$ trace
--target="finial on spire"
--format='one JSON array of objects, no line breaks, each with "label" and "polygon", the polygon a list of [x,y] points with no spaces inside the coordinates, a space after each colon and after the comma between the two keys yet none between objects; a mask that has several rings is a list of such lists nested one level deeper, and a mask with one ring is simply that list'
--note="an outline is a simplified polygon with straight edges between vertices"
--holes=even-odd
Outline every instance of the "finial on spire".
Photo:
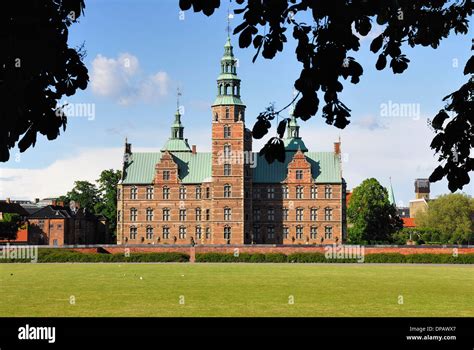
[{"label": "finial on spire", "polygon": [[226,29],[229,39],[230,37],[231,29],[232,29],[230,24],[230,20],[234,18],[234,16],[231,12],[230,14],[230,10],[228,7],[227,14],[227,24]]},{"label": "finial on spire", "polygon": [[180,96],[182,96],[182,93],[179,87],[177,89],[177,110],[179,113],[180,105]]}]

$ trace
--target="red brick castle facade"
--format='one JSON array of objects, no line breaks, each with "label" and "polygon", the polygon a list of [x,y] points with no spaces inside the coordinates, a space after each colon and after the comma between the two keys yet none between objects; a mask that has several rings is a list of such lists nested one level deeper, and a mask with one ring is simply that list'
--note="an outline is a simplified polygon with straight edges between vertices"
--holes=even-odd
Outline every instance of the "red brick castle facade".
[{"label": "red brick castle facade", "polygon": [[212,151],[208,153],[197,152],[194,146],[190,147],[184,136],[180,112],[176,112],[170,138],[159,153],[133,153],[130,144],[126,142],[122,179],[118,187],[117,226],[117,244],[322,244],[341,243],[345,237],[345,182],[342,177],[340,143],[335,143],[334,152],[309,152],[299,134],[299,127],[294,116],[288,124],[285,141],[286,159],[284,163],[276,161],[270,164],[256,152],[252,152],[252,134],[245,124],[245,107],[240,97],[240,82],[236,70],[236,61],[231,43],[228,37],[221,63],[221,73],[217,80],[217,97],[212,106]]}]

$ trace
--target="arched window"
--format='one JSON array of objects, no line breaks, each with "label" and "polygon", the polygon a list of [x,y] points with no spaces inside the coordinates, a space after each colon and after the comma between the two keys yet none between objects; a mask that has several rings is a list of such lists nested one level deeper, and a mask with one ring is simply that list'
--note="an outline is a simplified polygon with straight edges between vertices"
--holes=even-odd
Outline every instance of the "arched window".
[{"label": "arched window", "polygon": [[225,207],[224,210],[224,220],[226,221],[230,221],[231,219],[231,208],[227,207]]},{"label": "arched window", "polygon": [[230,157],[231,153],[231,146],[229,144],[225,144],[227,145],[224,145],[224,158],[226,158],[226,159]]},{"label": "arched window", "polygon": [[130,194],[130,199],[137,199],[138,189],[136,186],[132,186],[134,187],[131,187]]},{"label": "arched window", "polygon": [[224,239],[230,241],[231,239],[231,227],[229,226],[225,226],[224,229]]},{"label": "arched window", "polygon": [[153,219],[153,209],[151,208],[147,208],[146,211],[146,220],[148,221],[152,221]]},{"label": "arched window", "polygon": [[169,199],[170,193],[170,191],[169,187],[165,186],[163,188],[163,199]]},{"label": "arched window", "polygon": [[153,239],[153,227],[149,225],[149,226],[146,227],[146,239]]},{"label": "arched window", "polygon": [[136,239],[137,235],[137,227],[133,226],[131,226],[130,229],[130,239]]},{"label": "arched window", "polygon": [[231,127],[229,125],[225,125],[224,128],[224,138],[230,138],[231,136]]},{"label": "arched window", "polygon": [[229,184],[225,184],[224,187],[224,197],[226,198],[230,198],[231,196],[231,185]]},{"label": "arched window", "polygon": [[130,221],[136,221],[137,219],[137,209],[135,208],[131,208],[130,211]]}]

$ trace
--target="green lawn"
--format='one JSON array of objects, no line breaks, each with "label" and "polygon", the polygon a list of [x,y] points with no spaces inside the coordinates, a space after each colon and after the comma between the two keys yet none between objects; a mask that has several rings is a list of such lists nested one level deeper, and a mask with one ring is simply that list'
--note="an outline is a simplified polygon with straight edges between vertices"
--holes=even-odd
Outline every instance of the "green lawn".
[{"label": "green lawn", "polygon": [[[466,265],[362,265],[264,264],[121,264],[0,264],[0,316],[456,316],[474,316],[474,267]],[[75,304],[70,304],[70,296],[75,297]],[[403,304],[399,304],[399,296],[403,296]],[[293,296],[294,304],[289,303]]]}]

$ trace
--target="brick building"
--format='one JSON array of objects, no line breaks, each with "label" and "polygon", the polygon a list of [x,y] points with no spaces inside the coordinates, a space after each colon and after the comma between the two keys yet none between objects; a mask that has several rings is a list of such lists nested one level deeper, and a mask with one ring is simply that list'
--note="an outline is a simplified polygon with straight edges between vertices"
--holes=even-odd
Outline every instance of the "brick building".
[{"label": "brick building", "polygon": [[133,153],[131,145],[126,140],[123,169],[123,177],[118,187],[117,224],[117,244],[253,244],[326,244],[342,242],[345,237],[346,186],[342,175],[340,142],[334,143],[334,150],[330,152],[309,152],[299,134],[299,128],[296,118],[292,116],[288,124],[285,140],[286,158],[284,164],[277,161],[270,164],[256,152],[252,152],[252,134],[245,124],[245,106],[240,97],[240,80],[237,75],[235,58],[229,37],[225,45],[217,85],[217,96],[212,106],[210,122],[212,130],[211,151],[207,153],[197,152],[195,146],[190,147],[184,136],[184,129],[178,108],[171,129],[171,135],[159,153]]},{"label": "brick building", "polygon": [[107,223],[105,218],[95,216],[83,208],[72,208],[56,205],[49,205],[28,216],[29,228],[29,243],[34,244],[42,244],[54,246],[72,245],[93,244],[110,243],[107,230]]}]

